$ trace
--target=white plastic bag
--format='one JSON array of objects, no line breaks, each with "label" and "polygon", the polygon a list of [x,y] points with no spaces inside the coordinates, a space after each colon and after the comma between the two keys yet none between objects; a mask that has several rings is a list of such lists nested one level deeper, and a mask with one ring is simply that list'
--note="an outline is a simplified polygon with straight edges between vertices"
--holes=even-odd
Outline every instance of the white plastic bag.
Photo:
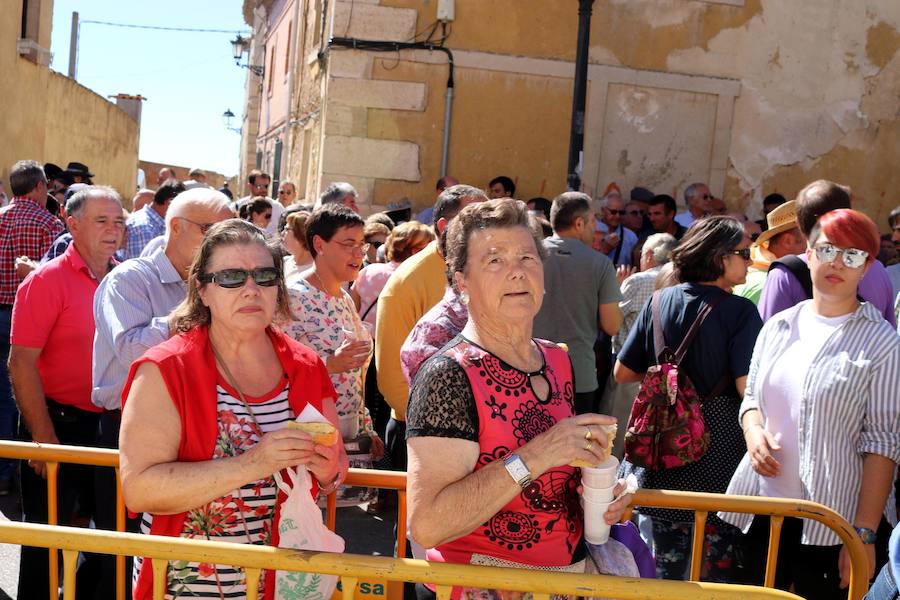
[{"label": "white plastic bag", "polygon": [[[310,494],[312,482],[307,470],[303,465],[286,471],[292,479],[293,487],[289,486],[279,472],[274,475],[277,487],[288,496],[281,506],[278,528],[280,538],[279,547],[328,552],[343,552],[345,545],[343,538],[327,529],[323,523],[320,511]],[[278,570],[276,574],[276,590],[275,597],[281,600],[330,600],[336,587],[338,576],[301,572],[284,571]]]}]

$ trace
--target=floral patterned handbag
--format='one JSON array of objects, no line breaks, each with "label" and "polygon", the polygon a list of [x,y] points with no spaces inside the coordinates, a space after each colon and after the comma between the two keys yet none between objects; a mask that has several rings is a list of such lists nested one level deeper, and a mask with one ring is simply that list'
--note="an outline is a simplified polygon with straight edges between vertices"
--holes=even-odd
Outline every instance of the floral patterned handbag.
[{"label": "floral patterned handbag", "polygon": [[[701,400],[689,376],[679,366],[704,320],[723,297],[717,294],[704,305],[676,351],[672,351],[665,343],[659,312],[659,289],[651,298],[654,340],[658,363],[648,369],[632,407],[624,442],[626,459],[634,465],[654,471],[681,466],[697,461],[707,452],[710,442],[710,435],[701,410]],[[710,396],[714,397],[728,382],[727,374]]]}]

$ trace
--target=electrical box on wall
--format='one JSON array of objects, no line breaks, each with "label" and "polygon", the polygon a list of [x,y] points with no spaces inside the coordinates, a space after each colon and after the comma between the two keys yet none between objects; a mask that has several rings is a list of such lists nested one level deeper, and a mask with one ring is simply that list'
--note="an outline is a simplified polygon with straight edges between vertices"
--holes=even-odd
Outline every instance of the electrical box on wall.
[{"label": "electrical box on wall", "polygon": [[438,0],[437,7],[437,20],[445,23],[453,21],[455,17],[455,0]]}]

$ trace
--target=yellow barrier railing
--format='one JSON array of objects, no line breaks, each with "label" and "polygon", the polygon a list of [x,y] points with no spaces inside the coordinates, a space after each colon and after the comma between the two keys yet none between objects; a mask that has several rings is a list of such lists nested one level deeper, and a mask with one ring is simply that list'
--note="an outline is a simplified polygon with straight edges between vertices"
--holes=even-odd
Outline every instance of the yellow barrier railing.
[{"label": "yellow barrier railing", "polygon": [[[798,517],[819,521],[835,531],[847,547],[851,562],[851,577],[848,600],[862,600],[868,589],[866,554],[860,538],[846,520],[831,509],[821,504],[799,500],[733,496],[699,493],[658,490],[639,490],[635,495],[633,505],[639,506],[694,510],[695,517],[690,575],[691,582],[699,581],[705,525],[710,512],[724,511],[771,516],[770,535],[766,563],[765,588],[773,588],[780,531],[785,517]],[[55,525],[57,521],[55,502],[49,501],[56,496],[56,479],[59,463],[74,463],[116,468],[118,476],[118,452],[114,450],[69,446],[0,441],[0,457],[47,462],[49,525]],[[405,533],[406,513],[406,474],[401,472],[350,469],[346,483],[352,485],[393,489],[398,490],[398,556],[404,557],[406,539]],[[124,556],[130,553],[119,553],[114,550],[108,553],[117,554],[117,599],[124,600]],[[56,552],[51,552],[50,586],[51,598],[57,593],[58,585]],[[124,531],[124,507],[122,503],[121,487],[117,485],[117,530]],[[333,530],[335,522],[335,496],[331,495],[328,500],[325,523]],[[385,579],[399,583],[390,586],[390,591],[398,591],[401,579],[380,576]],[[344,599],[353,598],[344,592]],[[29,543],[32,547],[42,545]],[[45,547],[57,548],[52,544]]]},{"label": "yellow barrier railing", "polygon": [[343,600],[351,600],[360,578],[377,577],[399,582],[435,583],[438,600],[449,600],[453,586],[496,589],[534,593],[535,600],[549,600],[551,594],[588,597],[611,597],[627,600],[662,598],[670,600],[799,600],[798,596],[783,591],[751,586],[638,579],[600,575],[590,575],[428,562],[420,560],[291,550],[270,547],[92,530],[80,528],[5,522],[0,524],[0,541],[39,547],[58,548],[63,550],[65,581],[64,600],[75,599],[75,568],[79,551],[107,554],[146,556],[152,560],[154,575],[153,600],[162,600],[165,592],[167,563],[176,560],[245,567],[248,585],[247,600],[257,600],[257,585],[262,569],[321,573],[340,576]]}]

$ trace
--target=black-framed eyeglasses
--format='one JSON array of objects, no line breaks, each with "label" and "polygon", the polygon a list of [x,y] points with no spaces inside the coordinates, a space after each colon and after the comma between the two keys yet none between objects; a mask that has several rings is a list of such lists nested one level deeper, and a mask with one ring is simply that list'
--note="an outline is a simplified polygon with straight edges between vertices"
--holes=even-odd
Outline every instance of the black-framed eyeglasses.
[{"label": "black-framed eyeglasses", "polygon": [[200,223],[192,220],[185,217],[176,217],[188,222],[198,227],[202,234],[206,234],[209,230],[216,223]]},{"label": "black-framed eyeglasses", "polygon": [[751,259],[751,248],[744,248],[742,249],[738,249],[733,251],[732,253],[742,258],[743,260],[748,261]]},{"label": "black-framed eyeglasses", "polygon": [[248,278],[252,277],[257,286],[268,287],[277,285],[279,278],[279,272],[277,268],[273,267],[263,267],[251,270],[241,269],[227,269],[199,276],[198,280],[205,284],[214,283],[220,287],[228,289],[234,289],[243,287],[246,283]]},{"label": "black-framed eyeglasses", "polygon": [[842,259],[843,263],[846,267],[856,269],[861,267],[866,263],[869,253],[860,249],[852,248],[841,249],[831,244],[823,243],[814,247],[815,253],[819,261],[825,263],[831,263],[836,260],[838,253],[842,254]]}]

